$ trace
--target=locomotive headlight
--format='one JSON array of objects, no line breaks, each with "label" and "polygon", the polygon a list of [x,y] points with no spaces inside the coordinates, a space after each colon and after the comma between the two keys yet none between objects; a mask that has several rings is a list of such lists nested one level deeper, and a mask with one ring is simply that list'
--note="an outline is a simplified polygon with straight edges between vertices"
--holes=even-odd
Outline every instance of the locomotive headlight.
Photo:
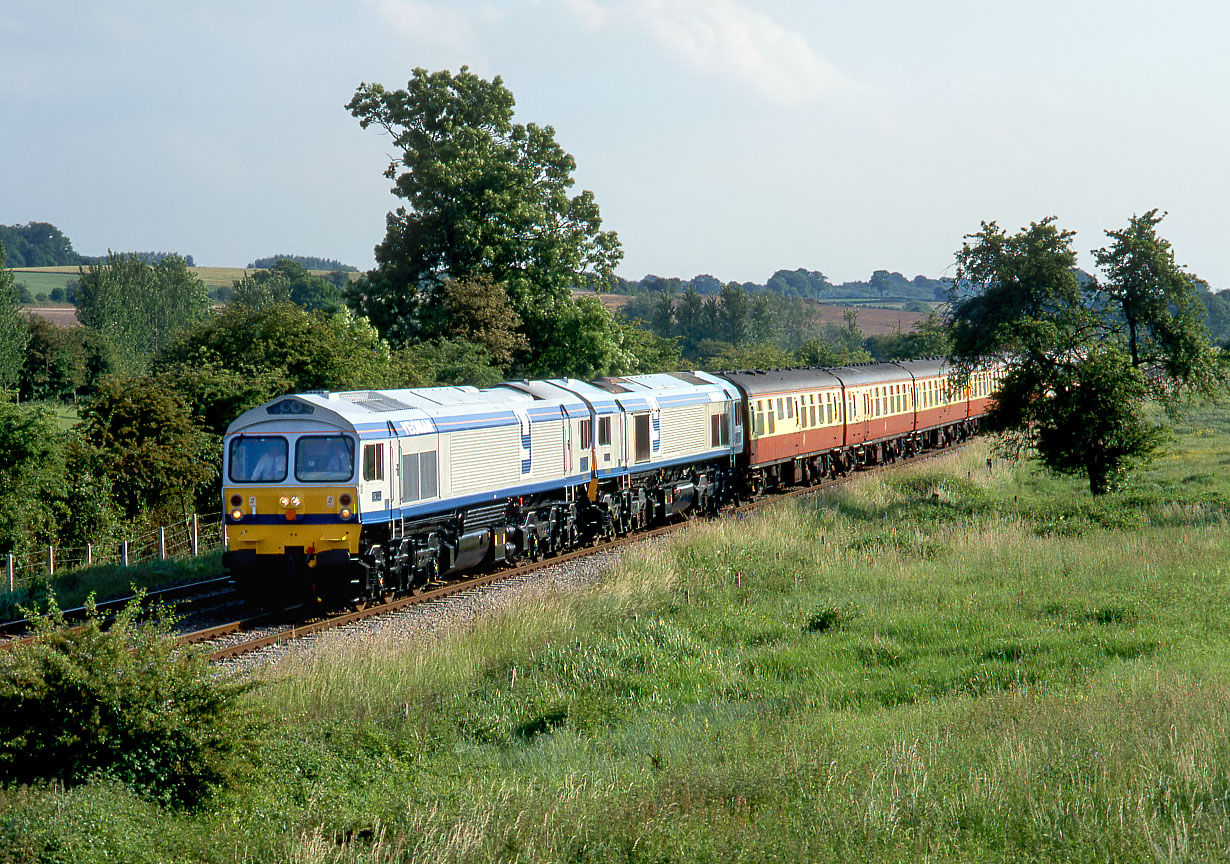
[{"label": "locomotive headlight", "polygon": [[285,508],[290,506],[291,502],[290,498],[286,496],[282,496],[279,500],[280,505]]},{"label": "locomotive headlight", "polygon": [[300,496],[293,496],[289,499],[290,503],[290,506],[296,508],[300,506],[302,502]]},{"label": "locomotive headlight", "polygon": [[231,511],[230,516],[233,521],[240,521],[242,518],[242,511],[237,508]]},{"label": "locomotive headlight", "polygon": [[340,518],[344,520],[349,520],[351,517],[351,511],[347,508],[343,508],[339,513]]}]

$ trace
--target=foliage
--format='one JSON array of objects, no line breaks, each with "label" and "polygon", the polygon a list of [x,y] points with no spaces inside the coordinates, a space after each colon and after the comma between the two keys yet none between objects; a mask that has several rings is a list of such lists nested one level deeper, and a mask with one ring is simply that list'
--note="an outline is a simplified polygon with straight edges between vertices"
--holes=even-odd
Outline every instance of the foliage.
[{"label": "foliage", "polygon": [[177,332],[205,318],[209,312],[210,305],[206,289],[200,279],[190,272],[184,259],[176,255],[166,257],[151,267],[135,256],[110,253],[104,264],[92,264],[81,274],[80,281],[78,317],[82,324],[100,331],[115,345],[119,367],[127,373],[143,371],[154,354],[168,346]]},{"label": "foliage", "polygon": [[0,241],[0,393],[17,386],[20,378],[22,359],[29,337],[26,321],[17,310],[21,301],[11,273],[6,268],[6,250],[4,244]]},{"label": "foliage", "polygon": [[342,263],[336,260],[311,256],[281,254],[258,259],[246,266],[251,269],[271,269],[280,262],[289,260],[309,270],[357,272],[357,268]]},{"label": "foliage", "polygon": [[71,241],[60,229],[50,223],[30,222],[19,225],[0,225],[0,245],[8,250],[8,266],[18,268],[64,265],[77,265],[85,262],[73,249]]},{"label": "foliage", "polygon": [[269,268],[245,276],[234,282],[230,298],[232,303],[258,308],[285,302],[292,302],[308,310],[317,310],[332,314],[342,312],[345,308],[342,289],[331,282],[309,272],[303,264],[286,258],[275,261]]},{"label": "foliage", "polygon": [[[1064,376],[1056,380],[1056,389],[1037,405],[1037,449],[1045,465],[1057,472],[1087,477],[1094,495],[1108,492],[1119,476],[1144,459],[1169,438],[1164,429],[1148,419],[1148,391],[1144,372],[1130,363],[1119,345],[1109,340],[1091,344],[1079,358],[1069,364]],[[1012,391],[1005,391],[1004,398],[1012,398]]]},{"label": "foliage", "polygon": [[[1115,244],[1097,255],[1110,274],[1110,286],[1104,293],[1093,279],[1078,275],[1072,232],[1058,229],[1052,216],[1009,236],[994,223],[984,223],[957,254],[957,281],[952,293],[952,339],[954,359],[966,371],[994,358],[1007,364],[1007,374],[988,417],[989,427],[1014,433],[1020,443],[1034,447],[1043,463],[1056,471],[1086,475],[1092,494],[1105,494],[1132,464],[1148,459],[1165,435],[1146,415],[1145,396],[1160,396],[1176,411],[1178,396],[1194,389],[1206,391],[1217,376],[1207,336],[1191,311],[1197,307],[1190,282],[1175,271],[1168,249],[1152,231],[1158,220],[1153,210],[1121,232],[1111,232]],[[1146,344],[1151,364],[1147,371],[1136,364]],[[1121,337],[1123,321],[1128,320],[1129,345]]]},{"label": "foliage", "polygon": [[416,343],[396,350],[391,358],[390,387],[419,387],[465,385],[477,387],[490,387],[505,380],[501,370],[493,364],[490,354],[484,346],[464,340],[437,339]]},{"label": "foliage", "polygon": [[168,623],[141,621],[140,595],[109,622],[92,609],[84,624],[68,625],[56,608],[37,624],[37,642],[0,655],[0,778],[9,784],[53,780],[71,787],[100,774],[116,778],[151,800],[178,807],[195,806],[232,780],[247,742],[252,739],[252,725],[239,700],[249,686],[215,674],[200,652],[179,650]]},{"label": "foliage", "polygon": [[897,332],[886,336],[870,337],[867,340],[873,358],[882,361],[893,361],[948,356],[950,349],[950,345],[946,321],[933,311],[926,319],[918,322],[912,330],[903,334],[898,327]]},{"label": "foliage", "polygon": [[1165,216],[1154,209],[1139,216],[1133,215],[1125,229],[1105,232],[1112,241],[1111,246],[1094,251],[1094,255],[1107,277],[1100,291],[1122,319],[1128,349],[1133,367],[1159,370],[1164,375],[1153,379],[1164,386],[1153,388],[1153,394],[1172,405],[1186,392],[1195,391],[1207,396],[1216,392],[1220,382],[1209,334],[1204,322],[1205,310],[1196,291],[1197,279],[1176,264],[1171,244],[1157,234],[1156,227]]},{"label": "foliage", "polygon": [[[347,107],[363,128],[374,125],[388,133],[399,155],[391,161],[385,175],[395,181],[394,193],[408,204],[388,214],[385,240],[376,247],[377,269],[351,287],[351,301],[390,341],[400,344],[445,334],[438,329],[421,332],[423,311],[443,306],[441,293],[447,280],[469,280],[484,275],[505,288],[529,345],[523,365],[531,371],[582,373],[596,358],[582,358],[575,367],[566,354],[546,361],[541,353],[569,343],[567,336],[602,314],[606,310],[571,309],[570,287],[584,283],[589,273],[605,279],[622,256],[616,234],[600,230],[601,220],[592,192],[570,195],[576,161],[556,143],[553,128],[512,122],[514,98],[498,76],[489,82],[463,68],[455,75],[416,69],[405,90],[388,91],[380,84],[361,84]],[[598,349],[600,356],[616,350],[610,343]]]},{"label": "foliage", "polygon": [[157,358],[157,368],[176,366],[231,370],[236,377],[257,373],[282,376],[292,390],[339,390],[382,387],[389,375],[389,349],[368,322],[349,313],[328,314],[306,310],[289,302],[256,308],[240,304],[229,306],[185,332]]},{"label": "foliage", "polygon": [[111,501],[110,483],[76,433],[63,433],[52,413],[42,407],[0,402],[0,553],[26,558],[49,545],[83,546],[87,543],[106,543],[118,538],[119,520]]},{"label": "foliage", "polygon": [[528,349],[528,341],[518,330],[522,323],[520,317],[511,305],[504,287],[496,283],[485,273],[473,277],[445,280],[440,291],[440,305],[424,312],[427,322],[423,329],[445,339],[473,343],[485,348],[493,364],[505,372],[511,367],[516,356]]},{"label": "foliage", "polygon": [[114,349],[108,338],[99,331],[82,327],[59,327],[39,316],[29,316],[28,321],[30,340],[27,346],[21,371],[20,396],[23,400],[53,400],[70,401],[93,390],[99,377],[114,372],[116,365]]},{"label": "foliage", "polygon": [[53,501],[63,496],[65,465],[59,430],[50,413],[43,409],[0,401],[0,554],[26,554],[38,546],[54,542],[57,528]]},{"label": "foliage", "polygon": [[152,377],[128,378],[103,378],[93,398],[81,409],[83,438],[92,450],[99,473],[110,477],[116,502],[130,518],[146,514],[163,518],[188,516],[196,502],[198,488],[217,481],[213,441],[195,423],[182,397]]}]

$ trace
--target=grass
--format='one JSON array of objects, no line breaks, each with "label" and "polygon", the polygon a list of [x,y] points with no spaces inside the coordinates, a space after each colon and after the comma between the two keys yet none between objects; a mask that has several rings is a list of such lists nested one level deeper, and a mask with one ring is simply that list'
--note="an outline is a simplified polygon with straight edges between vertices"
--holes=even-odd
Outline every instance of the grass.
[{"label": "grass", "polygon": [[0,846],[10,859],[274,861],[759,861],[774,860],[965,861],[1200,861],[1230,858],[1230,628],[1228,621],[1230,411],[1207,410],[1188,418],[1173,449],[1126,490],[1094,502],[1080,485],[998,457],[988,472],[985,442],[932,465],[865,479],[847,490],[692,529],[630,555],[602,586],[579,594],[534,596],[510,612],[410,645],[390,635],[362,640],[334,634],[260,672],[259,707],[271,719],[264,755],[250,781],[197,813],[170,815],[103,781],[75,789],[13,789],[0,793]]},{"label": "grass", "polygon": [[53,591],[61,609],[81,607],[92,593],[98,602],[130,596],[135,588],[155,589],[216,578],[222,575],[221,550],[192,558],[142,561],[125,568],[118,564],[98,565],[62,572],[49,581],[44,577],[38,581],[23,583],[12,593],[0,593],[0,622],[24,618],[23,609],[45,609],[49,592]]}]

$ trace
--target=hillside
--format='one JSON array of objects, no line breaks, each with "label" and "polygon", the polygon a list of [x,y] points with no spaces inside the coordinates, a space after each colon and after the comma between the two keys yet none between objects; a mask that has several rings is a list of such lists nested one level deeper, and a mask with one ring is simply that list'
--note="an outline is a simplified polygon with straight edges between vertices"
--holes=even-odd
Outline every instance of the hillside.
[{"label": "hillside", "polygon": [[198,811],[171,812],[101,778],[81,788],[0,789],[0,838],[21,838],[24,860],[456,861],[637,862],[860,860],[883,862],[1225,860],[1230,825],[1230,639],[1222,611],[1230,602],[1223,566],[1230,549],[1230,410],[1205,410],[1181,428],[1173,451],[1126,491],[1091,500],[1080,486],[996,456],[983,441],[940,462],[897,470],[806,500],[784,502],[747,518],[695,523],[686,532],[627,554],[593,590],[538,594],[471,624],[440,628],[410,641],[396,631],[338,634],[307,643],[253,674],[260,686],[249,697],[264,737],[232,791]]}]

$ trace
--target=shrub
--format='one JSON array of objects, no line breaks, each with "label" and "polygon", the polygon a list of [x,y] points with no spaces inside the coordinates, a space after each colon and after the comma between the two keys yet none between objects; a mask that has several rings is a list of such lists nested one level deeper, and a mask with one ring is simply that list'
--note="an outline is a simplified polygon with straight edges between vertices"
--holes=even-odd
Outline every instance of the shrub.
[{"label": "shrub", "polygon": [[140,620],[142,592],[104,630],[104,618],[91,607],[85,623],[68,627],[57,607],[38,626],[37,641],[0,655],[0,782],[25,783],[53,780],[71,787],[98,775],[116,778],[147,799],[176,807],[193,806],[233,779],[256,728],[241,696],[251,685],[215,675],[199,651],[179,648],[169,630],[170,619],[160,610],[153,620]]}]

